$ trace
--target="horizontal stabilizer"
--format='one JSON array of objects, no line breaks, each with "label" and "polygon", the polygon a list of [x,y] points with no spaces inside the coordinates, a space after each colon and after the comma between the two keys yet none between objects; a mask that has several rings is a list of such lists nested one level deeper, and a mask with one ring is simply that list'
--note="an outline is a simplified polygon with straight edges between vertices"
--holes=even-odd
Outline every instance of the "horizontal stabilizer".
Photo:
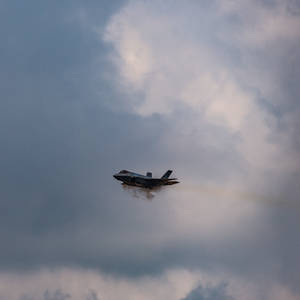
[{"label": "horizontal stabilizer", "polygon": [[168,170],[161,178],[162,179],[168,179],[172,172],[172,170]]}]

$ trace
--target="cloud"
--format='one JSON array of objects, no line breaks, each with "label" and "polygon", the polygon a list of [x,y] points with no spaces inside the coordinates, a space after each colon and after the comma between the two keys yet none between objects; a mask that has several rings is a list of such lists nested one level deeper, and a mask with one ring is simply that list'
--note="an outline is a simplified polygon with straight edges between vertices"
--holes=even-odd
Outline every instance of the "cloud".
[{"label": "cloud", "polygon": [[[149,2],[132,0],[111,18],[101,38],[112,47],[111,60],[117,70],[114,74],[116,87],[126,95],[120,102],[120,107],[144,118],[157,114],[171,124],[162,139],[163,148],[168,149],[178,172],[184,175],[184,181],[198,185],[199,179],[207,185],[216,185],[219,189],[242,191],[243,196],[238,192],[240,200],[247,194],[253,199],[273,199],[273,203],[285,202],[286,208],[279,206],[268,207],[268,213],[260,206],[255,207],[252,214],[249,209],[245,209],[253,218],[248,224],[259,223],[257,230],[241,230],[243,234],[258,234],[264,226],[275,225],[278,215],[284,214],[277,228],[280,245],[277,252],[263,257],[273,260],[272,265],[288,263],[281,256],[286,251],[290,252],[288,244],[295,238],[295,234],[281,235],[282,230],[293,230],[287,216],[292,206],[297,210],[289,216],[299,215],[298,206],[299,190],[296,183],[300,173],[300,149],[297,140],[299,125],[297,121],[300,112],[298,99],[300,91],[294,79],[300,77],[294,66],[299,66],[300,58],[296,50],[299,46],[299,15],[291,1],[216,1],[200,3],[192,1],[186,6],[179,1]],[[207,210],[209,204],[205,202],[205,207],[199,208],[199,197],[188,192],[184,196],[177,193],[178,199],[187,199],[183,208],[177,201],[179,229],[185,228],[193,240],[205,231],[213,239],[223,234],[230,232],[230,219],[235,219],[233,223],[243,224],[243,210],[236,203],[229,207],[238,207],[235,215],[234,210],[224,214],[224,207],[218,212],[209,210],[213,227],[204,216],[199,217],[199,211]],[[281,276],[289,276],[288,282],[295,287],[298,277],[289,263],[290,276],[284,270]],[[227,221],[222,222],[219,218],[222,213]],[[270,245],[277,242],[270,237]],[[293,253],[293,262],[297,260]],[[248,252],[243,248],[242,253]],[[251,247],[259,241],[253,242]]]},{"label": "cloud", "polygon": [[56,291],[52,293],[48,291],[50,290],[46,290],[44,294],[44,299],[47,300],[65,300],[72,297],[70,296],[72,295],[65,293],[64,293],[60,290],[56,290]]},{"label": "cloud", "polygon": [[0,289],[0,298],[10,300],[84,300],[118,300],[125,296],[131,299],[148,300],[158,300],[169,299],[182,300],[203,299],[207,300],[220,299],[258,300],[262,299],[279,300],[285,299],[294,300],[298,299],[297,295],[292,292],[283,285],[276,283],[271,283],[265,288],[229,274],[222,274],[214,275],[196,270],[192,271],[183,269],[171,270],[164,272],[158,276],[146,276],[131,278],[120,276],[110,276],[102,272],[97,272],[88,269],[68,268],[60,268],[53,270],[47,269],[26,273],[0,273],[1,284]]},{"label": "cloud", "polygon": [[[207,143],[203,138],[201,128],[211,131],[214,126],[230,135],[230,143],[244,161],[239,163],[248,175],[245,179],[251,187],[258,186],[262,189],[269,189],[268,182],[261,184],[266,172],[274,174],[270,180],[272,185],[283,174],[289,179],[292,174],[299,173],[299,150],[291,145],[293,138],[291,120],[295,119],[292,113],[283,110],[293,99],[287,95],[283,95],[286,89],[281,88],[280,95],[274,95],[280,88],[276,83],[281,70],[273,68],[279,65],[274,61],[289,51],[298,39],[299,15],[291,15],[286,2],[275,2],[269,5],[261,1],[250,2],[222,1],[214,1],[209,4],[200,4],[192,1],[188,6],[181,5],[179,1],[153,2],[131,1],[122,9],[112,17],[103,36],[104,40],[113,46],[114,52],[111,56],[118,73],[116,86],[129,96],[125,98],[128,109],[144,117],[155,113],[172,118],[175,133],[184,137],[183,132],[198,128],[184,142],[185,148],[196,147],[195,141],[201,140],[200,145]],[[173,135],[168,142],[171,149],[181,148],[182,139],[174,140]],[[266,57],[270,57],[270,61],[260,75],[262,61]],[[284,129],[279,130],[278,125],[282,120],[291,124]],[[179,117],[176,113],[179,109],[193,112],[193,116],[182,113]],[[222,149],[224,144],[216,142],[215,149]],[[284,119],[274,112],[277,110],[284,115]],[[289,143],[289,156],[285,155]],[[267,104],[274,110],[267,109]],[[274,43],[276,50],[272,51]]]},{"label": "cloud", "polygon": [[184,298],[181,300],[215,300],[220,299],[229,300],[233,300],[234,298],[228,295],[226,291],[226,285],[224,284],[220,284],[219,286],[213,287],[207,287],[203,288],[201,285],[196,288],[193,290]]},{"label": "cloud", "polygon": [[[66,7],[65,13],[47,23],[57,9],[55,5],[46,10],[51,14],[42,20],[27,7],[17,28],[13,28],[13,36],[24,37],[33,25],[42,29],[36,33],[34,39],[24,43],[23,39],[16,39],[13,47],[6,41],[3,62],[6,67],[2,69],[3,87],[0,115],[2,145],[0,158],[1,194],[1,246],[0,264],[2,270],[29,270],[42,267],[79,266],[130,277],[148,274],[158,274],[171,267],[192,266],[194,257],[198,266],[210,266],[211,262],[223,260],[222,251],[215,253],[211,259],[208,254],[217,242],[221,245],[222,235],[233,239],[235,233],[241,237],[243,232],[234,230],[235,222],[242,219],[257,220],[257,208],[252,203],[229,208],[224,201],[216,211],[215,207],[221,200],[219,195],[208,195],[209,201],[198,201],[203,198],[201,186],[192,191],[188,189],[189,173],[193,174],[193,156],[168,148],[172,141],[178,144],[173,121],[159,115],[145,117],[137,114],[108,109],[107,102],[118,102],[122,95],[103,79],[99,82],[98,74],[112,71],[107,62],[101,65],[109,51],[89,27],[88,32],[81,19],[70,18],[77,15],[78,7]],[[160,176],[171,164],[183,181],[182,188],[164,189],[151,202],[135,199],[114,181],[112,174],[119,169],[126,168],[143,172],[149,170]],[[211,142],[210,147],[203,146],[203,161],[198,163],[206,162],[210,174],[199,172],[198,178],[208,178],[220,181],[230,173],[225,169],[231,162],[223,157],[232,157],[230,143],[227,150],[214,149],[214,139],[204,133],[203,137]],[[218,143],[227,142],[226,130],[203,124],[219,136]],[[58,45],[56,51],[48,51],[50,46],[64,40],[66,36],[72,39],[67,43]],[[95,4],[85,8],[88,16],[102,7]],[[223,170],[209,165],[212,158],[223,166]],[[1,19],[4,28],[8,27],[12,19]],[[11,15],[16,7],[11,4],[7,8]],[[68,62],[59,63],[64,55],[68,55]],[[19,55],[13,55],[17,48],[25,50]],[[238,199],[232,199],[231,206],[239,203]],[[47,72],[40,71],[42,61]],[[39,60],[35,59],[35,53],[40,53]],[[180,135],[184,138],[190,143],[190,137]],[[196,156],[199,147],[193,148]],[[205,250],[198,253],[199,246]],[[185,249],[186,241],[189,246]]]},{"label": "cloud", "polygon": [[219,1],[220,4],[221,12],[237,18],[241,21],[239,31],[235,32],[235,37],[242,43],[249,47],[258,49],[268,47],[279,42],[290,43],[300,38],[299,31],[296,29],[300,27],[299,15],[296,12],[295,1],[276,1],[256,1],[252,3],[248,1],[241,2],[235,1]]},{"label": "cloud", "polygon": [[[71,300],[121,299],[125,295],[131,299],[151,300],[154,299],[179,299],[189,292],[193,287],[195,283],[201,276],[198,274],[183,270],[170,271],[157,277],[148,276],[137,278],[116,277],[86,269],[72,269],[61,268],[54,270],[46,269],[25,274],[19,274],[1,273],[0,275],[2,284],[0,288],[0,297],[4,299],[13,300],[36,300],[40,299],[47,300],[58,300],[73,299]],[[203,275],[203,283],[210,280]]]},{"label": "cloud", "polygon": [[[297,231],[299,227],[299,80],[298,30],[285,31],[292,26],[298,26],[298,16],[291,2],[247,1],[190,1],[186,6],[180,1],[153,1],[105,2],[93,1],[83,4],[76,1],[63,5],[55,1],[45,6],[37,1],[29,1],[20,9],[18,2],[2,2],[0,23],[3,37],[1,57],[0,148],[0,237],[1,297],[5,299],[39,299],[55,297],[119,299],[125,295],[135,295],[137,299],[181,299],[194,293],[212,293],[207,287],[220,288],[220,282],[229,282],[224,292],[237,299],[293,299],[299,295],[299,242]],[[122,168],[142,172],[151,171],[158,176],[172,167],[181,184],[154,192],[154,196],[123,189],[112,177],[113,173]],[[149,196],[153,201],[143,201]]]}]

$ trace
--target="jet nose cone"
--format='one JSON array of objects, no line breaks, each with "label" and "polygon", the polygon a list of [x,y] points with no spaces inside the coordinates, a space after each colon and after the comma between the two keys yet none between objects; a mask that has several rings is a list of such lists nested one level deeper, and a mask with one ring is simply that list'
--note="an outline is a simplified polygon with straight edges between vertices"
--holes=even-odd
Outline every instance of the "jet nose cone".
[{"label": "jet nose cone", "polygon": [[119,174],[114,174],[113,177],[118,180],[120,180],[120,176],[117,175]]}]

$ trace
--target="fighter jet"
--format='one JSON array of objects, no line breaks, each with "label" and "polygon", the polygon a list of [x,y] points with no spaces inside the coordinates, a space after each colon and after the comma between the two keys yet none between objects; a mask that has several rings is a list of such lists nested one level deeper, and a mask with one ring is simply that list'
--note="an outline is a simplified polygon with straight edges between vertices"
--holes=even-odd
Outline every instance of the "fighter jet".
[{"label": "fighter jet", "polygon": [[168,170],[161,178],[153,178],[151,172],[146,172],[146,176],[125,170],[123,170],[118,173],[112,176],[116,179],[123,182],[124,184],[128,185],[141,187],[150,189],[155,187],[167,185],[171,185],[179,183],[176,178],[169,178],[172,172],[172,170]]}]

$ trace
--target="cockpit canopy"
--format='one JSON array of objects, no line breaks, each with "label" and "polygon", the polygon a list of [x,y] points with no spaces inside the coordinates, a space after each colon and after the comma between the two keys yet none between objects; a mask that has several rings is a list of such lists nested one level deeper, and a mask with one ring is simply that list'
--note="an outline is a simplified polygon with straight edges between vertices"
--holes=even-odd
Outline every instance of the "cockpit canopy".
[{"label": "cockpit canopy", "polygon": [[120,174],[124,174],[129,173],[127,170],[123,170],[118,173]]}]

